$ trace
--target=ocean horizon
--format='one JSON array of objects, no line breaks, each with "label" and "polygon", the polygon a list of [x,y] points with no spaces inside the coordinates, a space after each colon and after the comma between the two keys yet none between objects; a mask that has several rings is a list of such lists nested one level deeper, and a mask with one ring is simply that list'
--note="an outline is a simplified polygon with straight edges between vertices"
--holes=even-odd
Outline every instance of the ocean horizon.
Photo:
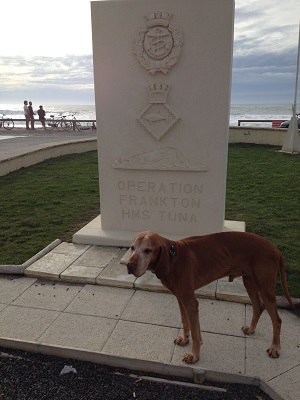
[{"label": "ocean horizon", "polygon": [[[231,104],[230,109],[230,126],[238,126],[238,120],[244,119],[253,120],[289,120],[292,115],[292,104],[258,104]],[[64,115],[68,118],[72,118],[74,116],[78,119],[85,119],[96,120],[96,112],[94,104],[88,105],[56,104],[45,104],[44,102],[43,106],[46,112],[46,118],[50,117],[50,115],[54,115],[57,117]],[[13,103],[10,104],[0,103],[0,113],[9,118],[16,119],[24,118],[23,111],[23,102],[19,104]],[[270,126],[270,123],[254,122],[250,125],[257,126]],[[34,105],[32,106],[36,115],[40,104]]]}]

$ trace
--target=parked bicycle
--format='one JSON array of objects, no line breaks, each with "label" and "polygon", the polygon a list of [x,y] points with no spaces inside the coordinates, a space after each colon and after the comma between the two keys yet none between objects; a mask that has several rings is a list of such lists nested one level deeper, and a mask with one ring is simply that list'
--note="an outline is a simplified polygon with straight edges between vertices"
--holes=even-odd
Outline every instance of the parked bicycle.
[{"label": "parked bicycle", "polygon": [[1,114],[0,125],[0,129],[2,126],[7,130],[12,130],[14,127],[14,121],[10,118],[5,118],[5,114]]},{"label": "parked bicycle", "polygon": [[79,130],[96,130],[97,128],[96,129],[96,125],[95,121],[91,121],[93,122],[87,122],[86,124],[82,125],[81,124],[81,129]]},{"label": "parked bicycle", "polygon": [[50,118],[46,118],[44,128],[47,130],[53,130],[54,128],[58,129],[59,120],[54,115],[50,115]]},{"label": "parked bicycle", "polygon": [[74,125],[76,129],[80,131],[81,129],[81,124],[78,122],[76,122],[76,118],[72,115],[69,117],[73,117],[72,121],[64,115],[60,117],[55,117],[54,115],[50,115],[50,118],[46,119],[45,124],[45,129],[48,130],[56,129],[66,131],[68,131],[72,129]]},{"label": "parked bicycle", "polygon": [[74,115],[72,119],[74,121],[71,123],[73,128],[75,125],[75,130],[76,128],[79,132],[80,131],[82,130],[82,126],[81,123],[76,121],[76,117]]}]

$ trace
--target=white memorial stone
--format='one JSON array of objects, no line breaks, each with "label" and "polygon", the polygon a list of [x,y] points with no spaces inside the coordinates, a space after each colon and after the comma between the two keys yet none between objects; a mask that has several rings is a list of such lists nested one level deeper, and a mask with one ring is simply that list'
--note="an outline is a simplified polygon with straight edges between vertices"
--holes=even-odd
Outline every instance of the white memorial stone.
[{"label": "white memorial stone", "polygon": [[128,245],[136,233],[145,230],[152,230],[170,238],[181,238],[185,236],[205,234],[224,230],[224,222],[230,101],[234,10],[234,0],[114,0],[92,2],[93,47],[100,187],[101,218],[86,228],[86,240],[82,230],[72,240],[94,244]]}]

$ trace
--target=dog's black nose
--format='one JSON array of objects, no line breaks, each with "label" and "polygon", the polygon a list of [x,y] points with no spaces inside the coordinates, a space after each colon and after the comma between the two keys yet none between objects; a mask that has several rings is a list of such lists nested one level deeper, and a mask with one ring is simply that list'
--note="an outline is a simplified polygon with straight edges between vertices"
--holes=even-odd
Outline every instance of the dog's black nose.
[{"label": "dog's black nose", "polygon": [[132,263],[127,263],[127,268],[128,274],[133,274],[134,266],[134,264]]}]

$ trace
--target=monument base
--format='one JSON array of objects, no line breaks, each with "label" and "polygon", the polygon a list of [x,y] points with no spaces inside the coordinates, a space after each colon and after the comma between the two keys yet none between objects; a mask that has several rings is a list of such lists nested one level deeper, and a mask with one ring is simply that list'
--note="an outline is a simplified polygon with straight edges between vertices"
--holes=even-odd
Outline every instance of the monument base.
[{"label": "monument base", "polygon": [[[82,244],[97,245],[108,246],[125,247],[129,247],[132,240],[139,232],[129,231],[103,230],[101,226],[101,215],[97,217],[73,235],[72,239],[73,243]],[[232,221],[224,220],[224,231],[238,231],[245,232],[245,222],[239,221]],[[169,239],[176,240],[182,239],[183,235],[166,235]]]}]

